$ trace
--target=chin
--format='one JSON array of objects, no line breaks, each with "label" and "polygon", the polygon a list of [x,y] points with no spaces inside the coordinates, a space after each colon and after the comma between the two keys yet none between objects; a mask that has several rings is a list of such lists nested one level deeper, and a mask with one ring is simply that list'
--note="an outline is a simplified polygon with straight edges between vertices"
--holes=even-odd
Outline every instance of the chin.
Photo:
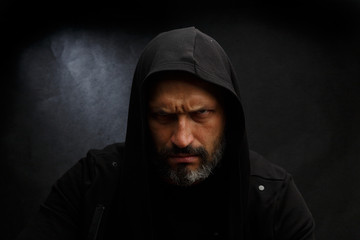
[{"label": "chin", "polygon": [[199,164],[195,163],[178,163],[176,164],[170,165],[170,168],[174,171],[175,171],[181,168],[184,169],[188,170],[189,171],[196,171],[200,168]]}]

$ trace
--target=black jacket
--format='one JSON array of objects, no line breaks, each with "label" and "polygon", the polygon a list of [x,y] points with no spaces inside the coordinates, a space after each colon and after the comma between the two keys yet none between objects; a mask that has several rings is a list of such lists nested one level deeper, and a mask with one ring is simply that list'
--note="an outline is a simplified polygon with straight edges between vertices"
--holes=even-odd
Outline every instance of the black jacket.
[{"label": "black jacket", "polygon": [[[161,33],[146,46],[140,58],[135,71],[131,92],[126,138],[124,144],[114,144],[102,150],[93,150],[61,178],[54,186],[48,198],[41,208],[38,216],[19,237],[19,239],[97,239],[156,239],[166,221],[158,221],[159,212],[153,209],[162,210],[162,205],[156,205],[169,190],[165,187],[160,187],[154,179],[149,163],[150,139],[147,123],[147,92],[156,73],[167,71],[186,71],[216,86],[223,94],[226,111],[226,149],[221,168],[205,181],[200,190],[216,203],[214,216],[215,226],[221,226],[221,233],[214,232],[213,236],[205,239],[255,239],[298,240],[313,239],[314,224],[312,216],[289,174],[281,168],[270,163],[257,154],[249,150],[246,137],[244,113],[240,99],[240,91],[237,78],[230,61],[222,47],[212,38],[193,27],[189,27]],[[195,221],[190,216],[188,225],[180,226],[185,230],[200,223]],[[212,216],[205,217],[201,220],[206,222],[205,227],[212,228]],[[168,211],[162,211],[163,216],[169,216]]]},{"label": "black jacket", "polygon": [[[114,239],[121,239],[121,235],[126,239],[132,239],[129,235],[138,236],[136,223],[133,227],[119,227],[111,221],[116,221],[111,215],[119,202],[114,203],[114,197],[124,158],[124,144],[113,144],[102,150],[90,150],[86,158],[81,160],[58,180],[54,186],[47,200],[41,207],[38,215],[21,234],[18,239],[31,239],[35,240],[48,239],[56,240],[87,239],[100,239],[115,236]],[[294,184],[292,177],[281,168],[269,162],[256,153],[251,152],[251,168],[249,194],[249,222],[251,239],[273,240],[298,240],[313,239],[314,223],[311,215],[301,195]],[[123,226],[129,225],[123,222]]]}]

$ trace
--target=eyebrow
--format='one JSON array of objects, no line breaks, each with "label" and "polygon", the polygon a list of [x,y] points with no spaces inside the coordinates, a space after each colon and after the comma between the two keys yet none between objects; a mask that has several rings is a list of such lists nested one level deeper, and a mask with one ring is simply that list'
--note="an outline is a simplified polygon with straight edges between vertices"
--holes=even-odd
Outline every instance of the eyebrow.
[{"label": "eyebrow", "polygon": [[173,113],[182,112],[195,112],[201,110],[207,109],[208,110],[213,110],[217,107],[206,104],[208,105],[200,105],[192,107],[188,110],[186,110],[183,108],[182,107],[182,111],[178,111],[176,108],[174,112],[173,109],[169,108],[165,106],[153,106],[149,105],[149,110],[154,113],[157,112]]}]

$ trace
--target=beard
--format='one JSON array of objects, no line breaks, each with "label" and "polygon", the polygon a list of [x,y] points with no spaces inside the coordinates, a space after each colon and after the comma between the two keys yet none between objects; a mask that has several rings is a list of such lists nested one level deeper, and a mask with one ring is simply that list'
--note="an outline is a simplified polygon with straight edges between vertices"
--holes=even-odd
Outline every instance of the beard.
[{"label": "beard", "polygon": [[[165,147],[159,150],[156,154],[156,158],[153,162],[160,175],[164,178],[170,180],[174,184],[180,186],[189,186],[195,183],[203,180],[207,178],[212,174],[214,170],[219,164],[223,156],[225,148],[225,139],[226,138],[222,137],[214,143],[215,148],[211,155],[204,147],[196,147],[188,146],[184,148],[180,148],[175,145],[171,148]],[[167,163],[167,159],[172,155],[176,155],[179,154],[183,154],[198,155],[200,159],[200,165],[197,169],[192,170],[188,168],[188,164],[184,163],[177,164],[176,167],[172,167]]]}]

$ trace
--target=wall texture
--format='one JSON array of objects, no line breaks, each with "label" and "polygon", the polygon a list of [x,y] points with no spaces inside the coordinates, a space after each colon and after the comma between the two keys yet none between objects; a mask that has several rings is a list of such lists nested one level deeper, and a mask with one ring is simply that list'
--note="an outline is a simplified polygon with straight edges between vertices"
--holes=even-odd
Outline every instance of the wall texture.
[{"label": "wall texture", "polygon": [[317,239],[360,239],[360,204],[360,174],[360,93],[360,47],[360,6],[352,2],[328,2],[327,7],[308,5],[290,8],[225,8],[184,11],[185,9],[167,6],[160,12],[129,12],[120,7],[67,12],[37,11],[19,12],[15,6],[8,8],[12,18],[2,17],[3,35],[1,46],[1,106],[3,119],[1,141],[1,181],[3,192],[1,199],[6,223],[2,225],[3,239],[13,239],[45,198],[55,180],[92,148],[101,148],[111,143],[123,141],[125,136],[128,103],[132,77],[137,59],[146,43],[159,32],[179,27],[195,26],[216,39],[224,48],[231,59],[239,77],[245,109],[250,146],[273,162],[282,166],[292,173],[315,218]]}]

